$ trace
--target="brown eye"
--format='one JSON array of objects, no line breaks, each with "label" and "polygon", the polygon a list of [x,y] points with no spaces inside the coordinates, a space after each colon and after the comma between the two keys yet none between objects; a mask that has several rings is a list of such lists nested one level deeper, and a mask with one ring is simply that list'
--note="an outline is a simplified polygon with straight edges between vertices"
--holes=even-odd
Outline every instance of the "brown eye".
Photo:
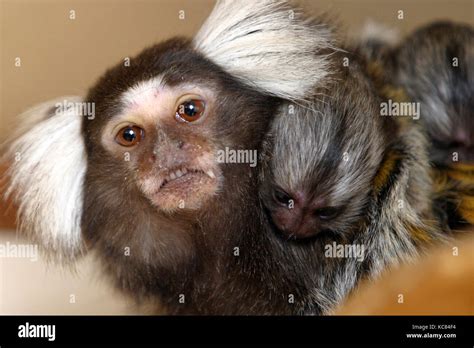
[{"label": "brown eye", "polygon": [[129,147],[137,144],[141,141],[144,136],[144,130],[137,126],[128,126],[121,129],[120,130],[117,134],[115,139],[118,144]]},{"label": "brown eye", "polygon": [[205,105],[204,101],[197,99],[192,99],[184,102],[179,105],[176,112],[176,119],[181,122],[194,122],[201,118],[203,114],[205,109]]}]

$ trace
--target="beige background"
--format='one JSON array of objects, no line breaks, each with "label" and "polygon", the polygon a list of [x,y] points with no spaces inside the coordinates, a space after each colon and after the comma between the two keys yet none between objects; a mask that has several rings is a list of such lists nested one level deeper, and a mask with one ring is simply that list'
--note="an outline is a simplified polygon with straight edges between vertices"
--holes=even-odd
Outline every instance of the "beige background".
[{"label": "beige background", "polygon": [[[145,47],[175,35],[192,35],[199,27],[213,6],[213,0],[80,0],[0,0],[0,143],[15,126],[15,116],[32,105],[61,95],[84,94],[89,86],[110,66],[141,51]],[[96,264],[89,258],[80,263],[76,274],[53,266],[47,266],[43,261],[33,262],[23,259],[0,259],[0,313],[68,313],[135,313],[130,303],[114,292],[101,277]],[[352,0],[316,0],[300,2],[314,13],[327,13],[343,34],[355,35],[369,18],[398,29],[403,34],[422,24],[438,19],[449,19],[474,24],[474,2],[470,0],[407,0],[403,1],[383,0],[360,1]],[[13,222],[5,217],[5,207],[0,206],[0,243],[20,242],[13,232]],[[404,20],[397,19],[397,10],[404,10]],[[178,16],[180,10],[185,10],[185,20],[180,20]],[[21,67],[15,67],[15,57],[21,57]],[[75,11],[76,19],[69,19],[71,9]],[[76,303],[70,303],[70,295],[75,295]]]}]

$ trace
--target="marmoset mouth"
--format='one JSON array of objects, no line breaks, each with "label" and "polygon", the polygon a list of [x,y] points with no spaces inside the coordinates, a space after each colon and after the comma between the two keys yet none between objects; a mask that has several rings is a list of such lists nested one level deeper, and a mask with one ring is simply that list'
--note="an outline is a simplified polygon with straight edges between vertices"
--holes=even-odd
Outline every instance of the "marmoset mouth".
[{"label": "marmoset mouth", "polygon": [[179,168],[181,169],[172,170],[168,172],[171,173],[167,175],[160,186],[160,190],[164,188],[168,188],[188,182],[191,180],[199,179],[203,176],[206,176],[212,179],[215,179],[215,176],[211,169],[205,173],[203,170],[195,169]]},{"label": "marmoset mouth", "polygon": [[167,211],[173,211],[180,208],[189,209],[198,209],[206,199],[216,193],[219,183],[216,175],[213,170],[206,170],[181,166],[167,170],[156,179],[155,184],[157,189],[147,196],[153,204],[162,210]]}]

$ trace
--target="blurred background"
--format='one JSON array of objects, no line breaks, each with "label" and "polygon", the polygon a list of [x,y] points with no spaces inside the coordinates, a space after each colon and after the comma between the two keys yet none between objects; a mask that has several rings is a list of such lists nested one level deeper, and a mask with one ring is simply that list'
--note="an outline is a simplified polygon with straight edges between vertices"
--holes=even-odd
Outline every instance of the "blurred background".
[{"label": "blurred background", "polygon": [[[87,90],[106,69],[127,57],[132,57],[148,46],[167,38],[178,35],[192,36],[212,9],[214,1],[206,0],[0,0],[0,143],[4,140],[15,126],[16,116],[26,109],[40,102],[63,95],[83,95]],[[41,258],[36,261],[18,258],[0,258],[0,314],[106,314],[139,313],[129,302],[111,289],[101,275],[96,264],[88,257],[79,264],[76,272],[46,264]],[[439,19],[447,19],[474,24],[474,0],[311,0],[298,2],[315,14],[324,14],[335,24],[342,35],[356,36],[367,21],[372,20],[396,29],[403,35],[424,24]],[[11,243],[27,243],[15,235],[14,208],[7,203],[0,204],[0,244]],[[399,10],[403,10],[403,19],[398,18]]]}]

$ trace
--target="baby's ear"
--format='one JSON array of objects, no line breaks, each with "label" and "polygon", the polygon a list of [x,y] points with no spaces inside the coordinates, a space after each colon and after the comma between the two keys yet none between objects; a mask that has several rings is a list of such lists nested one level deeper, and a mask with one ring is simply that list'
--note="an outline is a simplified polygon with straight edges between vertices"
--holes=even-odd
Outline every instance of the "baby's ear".
[{"label": "baby's ear", "polygon": [[331,34],[327,26],[320,24],[307,17],[299,10],[289,5],[287,1],[222,0],[218,2],[210,15],[194,39],[195,48],[225,70],[245,83],[265,93],[291,100],[305,99],[310,91],[316,86],[321,84],[330,71],[327,53],[332,51]]},{"label": "baby's ear", "polygon": [[22,114],[14,134],[3,146],[5,150],[1,160],[10,166],[6,173],[6,186],[5,197],[11,197],[18,208],[17,218],[19,229],[40,244],[56,258],[71,259],[82,253],[81,225],[84,177],[86,170],[86,153],[81,128],[83,116],[79,115],[77,107],[63,107],[67,105],[81,105],[82,97],[62,97],[36,106]]}]

